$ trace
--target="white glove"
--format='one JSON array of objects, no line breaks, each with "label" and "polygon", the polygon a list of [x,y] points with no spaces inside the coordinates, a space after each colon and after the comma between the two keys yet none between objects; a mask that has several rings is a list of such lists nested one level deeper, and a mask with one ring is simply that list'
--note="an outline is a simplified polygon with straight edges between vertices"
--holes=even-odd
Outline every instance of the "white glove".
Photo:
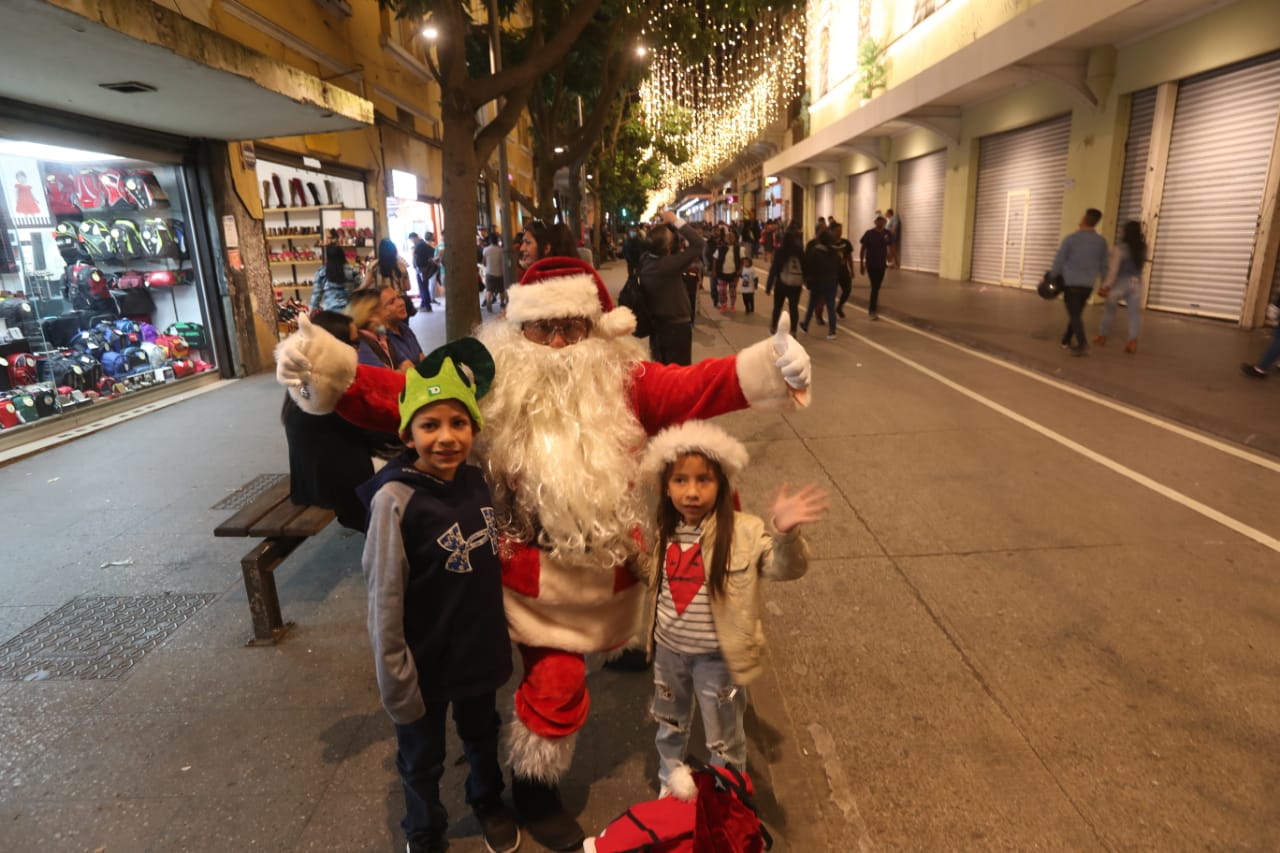
[{"label": "white glove", "polygon": [[275,351],[277,381],[288,388],[297,389],[297,393],[305,399],[310,396],[307,387],[311,378],[311,362],[307,357],[317,333],[305,312],[298,315],[298,331],[290,335],[278,344]]},{"label": "white glove", "polygon": [[789,311],[785,309],[780,314],[775,335],[773,339],[773,348],[778,357],[775,363],[787,385],[796,390],[803,390],[809,388],[811,381],[810,357],[803,347],[789,332],[790,322]]}]

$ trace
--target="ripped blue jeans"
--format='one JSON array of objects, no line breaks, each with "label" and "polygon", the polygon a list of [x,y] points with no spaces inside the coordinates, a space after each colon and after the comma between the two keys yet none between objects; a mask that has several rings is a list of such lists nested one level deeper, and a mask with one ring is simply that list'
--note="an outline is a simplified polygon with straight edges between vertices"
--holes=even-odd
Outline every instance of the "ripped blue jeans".
[{"label": "ripped blue jeans", "polygon": [[655,693],[650,712],[659,725],[655,741],[659,757],[659,783],[665,790],[671,771],[684,762],[693,718],[695,696],[700,709],[711,763],[722,766],[731,762],[736,768],[746,770],[747,748],[743,721],[747,703],[746,688],[735,685],[726,663],[720,653],[688,655],[671,650],[660,643],[655,643],[654,664]]}]

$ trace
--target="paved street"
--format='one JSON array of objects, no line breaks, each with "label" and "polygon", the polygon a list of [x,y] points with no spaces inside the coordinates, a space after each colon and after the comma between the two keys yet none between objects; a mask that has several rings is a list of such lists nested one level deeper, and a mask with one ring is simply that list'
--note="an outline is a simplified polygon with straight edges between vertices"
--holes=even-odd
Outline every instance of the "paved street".
[{"label": "paved street", "polygon": [[[817,480],[834,491],[831,519],[807,531],[815,559],[807,578],[767,588],[768,673],[752,691],[750,768],[781,851],[1001,849],[1280,849],[1280,616],[1280,457],[1276,457],[1276,412],[1280,378],[1248,384],[1235,367],[1263,338],[1185,319],[1184,345],[1201,352],[1209,335],[1235,348],[1214,367],[1223,392],[1165,363],[1155,342],[1132,359],[1113,348],[1053,369],[1061,307],[1033,303],[1039,325],[952,313],[974,350],[931,332],[948,324],[906,309],[912,277],[887,285],[881,323],[851,309],[836,341],[802,335],[814,361],[814,406],[796,415],[737,413],[721,421],[747,444],[753,459],[739,486],[747,510],[764,513],[779,483]],[[390,723],[379,707],[365,627],[359,538],[333,526],[301,547],[278,574],[283,613],[298,626],[277,648],[244,648],[250,625],[238,561],[252,543],[210,535],[229,511],[210,508],[255,475],[287,471],[278,385],[255,376],[0,469],[8,547],[0,564],[0,704],[0,851],[394,851],[401,802]],[[592,673],[593,710],[565,786],[566,803],[596,830],[632,802],[653,797],[656,760],[646,710],[649,675]],[[111,616],[131,606],[154,614],[161,637],[127,667],[51,677],[23,673],[14,640],[61,632],[83,658],[102,639],[56,617],[77,596]],[[715,316],[703,293],[694,357],[728,354],[766,335],[768,314]],[[1126,406],[1123,375],[1135,364],[1148,397],[1164,382],[1183,412],[1177,423]],[[485,849],[462,801],[462,768],[451,766],[445,781],[457,853]],[[443,314],[415,317],[426,349],[442,341]],[[1175,349],[1173,327],[1147,316],[1152,338]],[[623,277],[616,263],[606,272],[615,293]]]}]

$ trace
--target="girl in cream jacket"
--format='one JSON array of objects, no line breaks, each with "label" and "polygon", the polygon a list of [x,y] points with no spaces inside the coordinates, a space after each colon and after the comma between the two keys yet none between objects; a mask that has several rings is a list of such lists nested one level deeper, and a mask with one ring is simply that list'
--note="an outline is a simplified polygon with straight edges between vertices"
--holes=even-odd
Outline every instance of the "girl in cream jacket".
[{"label": "girl in cream jacket", "polygon": [[654,553],[644,565],[649,594],[647,599],[648,647],[654,663],[655,691],[651,714],[658,722],[659,782],[664,795],[669,792],[671,776],[683,763],[696,702],[701,711],[712,763],[745,769],[747,746],[742,724],[747,702],[745,687],[760,674],[764,639],[761,617],[761,579],[788,580],[802,576],[808,569],[808,550],[798,526],[824,518],[828,493],[811,484],[791,493],[784,484],[775,500],[769,521],[735,510],[731,483],[749,459],[743,445],[718,427],[703,421],[690,421],[659,433],[650,443],[640,470],[659,493]]}]

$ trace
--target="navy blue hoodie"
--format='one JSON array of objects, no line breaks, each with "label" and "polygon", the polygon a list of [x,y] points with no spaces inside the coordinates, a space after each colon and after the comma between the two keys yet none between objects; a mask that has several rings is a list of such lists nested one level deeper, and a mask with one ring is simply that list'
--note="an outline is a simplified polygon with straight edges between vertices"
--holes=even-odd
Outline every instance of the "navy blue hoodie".
[{"label": "navy blue hoodie", "polygon": [[500,688],[512,674],[510,642],[503,607],[502,581],[491,495],[478,467],[461,465],[453,481],[444,481],[415,469],[412,451],[393,461],[357,491],[369,510],[367,537],[362,563],[369,594],[368,624],[383,705],[396,723],[413,723],[425,713],[425,701],[442,701],[479,695]]}]

